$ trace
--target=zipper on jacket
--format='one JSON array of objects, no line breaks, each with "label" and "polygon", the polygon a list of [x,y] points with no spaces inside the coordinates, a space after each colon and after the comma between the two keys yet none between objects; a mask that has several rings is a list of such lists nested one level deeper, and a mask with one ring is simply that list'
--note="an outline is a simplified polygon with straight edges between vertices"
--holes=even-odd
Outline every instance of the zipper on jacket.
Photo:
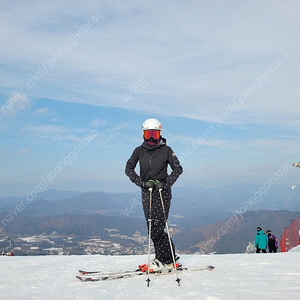
[{"label": "zipper on jacket", "polygon": [[150,151],[150,162],[149,160],[150,168],[150,179],[152,179],[152,166],[151,168],[152,160],[152,151]]}]

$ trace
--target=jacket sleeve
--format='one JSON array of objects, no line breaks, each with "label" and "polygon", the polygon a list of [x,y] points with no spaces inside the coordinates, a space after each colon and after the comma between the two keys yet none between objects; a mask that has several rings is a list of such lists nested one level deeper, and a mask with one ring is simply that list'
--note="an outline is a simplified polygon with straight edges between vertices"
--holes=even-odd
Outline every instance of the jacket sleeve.
[{"label": "jacket sleeve", "polygon": [[125,173],[133,183],[140,187],[142,187],[143,183],[141,178],[134,170],[136,166],[138,161],[139,161],[138,148],[136,148],[133,152],[131,156],[128,160],[126,164],[125,171]]},{"label": "jacket sleeve", "polygon": [[259,247],[258,246],[258,235],[256,235],[255,242],[255,248]]},{"label": "jacket sleeve", "polygon": [[166,188],[170,188],[176,181],[181,174],[183,173],[183,169],[178,159],[172,149],[169,146],[168,155],[168,161],[170,166],[172,170],[172,172],[167,176],[166,181]]}]

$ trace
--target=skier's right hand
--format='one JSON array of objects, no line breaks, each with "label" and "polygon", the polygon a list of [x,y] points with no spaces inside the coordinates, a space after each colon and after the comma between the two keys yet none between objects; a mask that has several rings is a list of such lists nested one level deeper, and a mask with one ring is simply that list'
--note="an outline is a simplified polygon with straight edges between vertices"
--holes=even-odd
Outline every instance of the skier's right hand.
[{"label": "skier's right hand", "polygon": [[154,190],[152,189],[154,189],[155,181],[150,179],[151,180],[148,180],[144,182],[143,183],[143,187],[149,190],[150,189]]}]

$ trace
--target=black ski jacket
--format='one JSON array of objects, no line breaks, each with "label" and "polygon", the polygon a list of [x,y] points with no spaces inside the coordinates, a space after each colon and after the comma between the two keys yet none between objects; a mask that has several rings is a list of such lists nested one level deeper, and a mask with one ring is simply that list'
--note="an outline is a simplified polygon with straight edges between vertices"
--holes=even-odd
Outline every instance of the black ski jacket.
[{"label": "black ski jacket", "polygon": [[[183,169],[178,159],[173,151],[170,147],[166,145],[166,139],[162,138],[158,145],[154,146],[150,146],[145,142],[140,146],[135,149],[126,164],[125,173],[133,183],[142,188],[144,182],[150,179],[154,180],[158,180],[164,182],[165,189],[171,188],[171,187],[182,173]],[[134,170],[138,162],[140,167],[140,176]],[[167,170],[169,164],[173,171],[168,176]]]}]

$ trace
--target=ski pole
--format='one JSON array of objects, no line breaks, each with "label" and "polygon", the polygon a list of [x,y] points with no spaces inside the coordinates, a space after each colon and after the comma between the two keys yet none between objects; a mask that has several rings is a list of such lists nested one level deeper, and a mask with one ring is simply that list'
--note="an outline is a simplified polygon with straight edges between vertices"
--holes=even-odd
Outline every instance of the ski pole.
[{"label": "ski pole", "polygon": [[149,188],[150,195],[149,206],[148,224],[148,232],[149,230],[148,237],[148,264],[147,277],[148,277],[146,281],[147,281],[147,287],[149,287],[150,283],[150,254],[151,238],[151,234],[152,216],[152,192],[153,188]]},{"label": "ski pole", "polygon": [[161,194],[162,189],[159,189],[159,191],[162,207],[164,216],[164,220],[166,225],[166,228],[168,236],[170,247],[171,252],[173,261],[174,269],[175,267],[176,277],[177,277],[176,282],[178,282],[178,286],[180,286],[180,281],[181,279],[179,277],[177,268],[176,264],[175,257],[172,244],[171,238],[168,226],[168,219],[166,218],[166,214],[164,205],[163,201],[162,192]]}]

